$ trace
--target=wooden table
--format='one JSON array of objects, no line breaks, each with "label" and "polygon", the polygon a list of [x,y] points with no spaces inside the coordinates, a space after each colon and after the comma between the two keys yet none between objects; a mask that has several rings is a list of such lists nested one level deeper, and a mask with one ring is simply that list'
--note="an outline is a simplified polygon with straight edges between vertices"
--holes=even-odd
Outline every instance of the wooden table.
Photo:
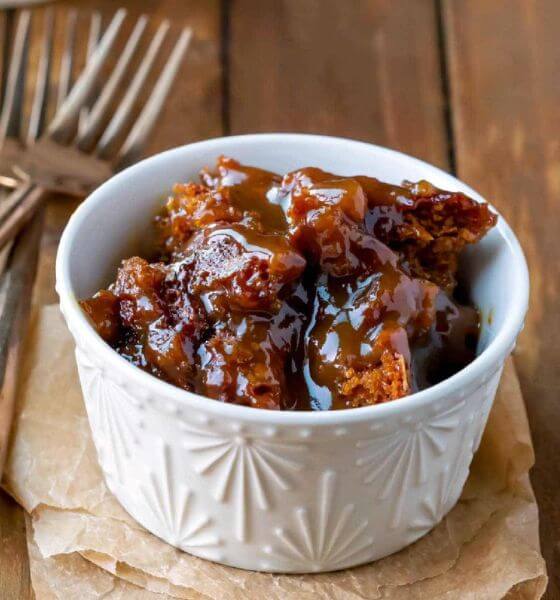
[{"label": "wooden table", "polygon": [[[262,131],[299,131],[354,137],[399,149],[450,170],[482,193],[500,210],[519,235],[530,265],[532,288],[531,308],[515,356],[532,428],[537,458],[532,479],[541,510],[541,539],[550,574],[549,598],[560,598],[560,319],[559,300],[560,278],[560,46],[557,42],[560,7],[558,0],[223,0],[119,0],[135,15],[141,10],[158,17],[171,16],[175,25],[186,21],[195,27],[197,37],[159,128],[151,142],[149,152],[211,136]],[[5,496],[0,498],[0,599],[31,597],[21,511]],[[56,302],[53,284],[53,262],[58,238],[73,204],[59,200],[50,205],[36,293],[39,302]],[[61,1],[57,4],[111,10],[119,3],[112,0]]]}]

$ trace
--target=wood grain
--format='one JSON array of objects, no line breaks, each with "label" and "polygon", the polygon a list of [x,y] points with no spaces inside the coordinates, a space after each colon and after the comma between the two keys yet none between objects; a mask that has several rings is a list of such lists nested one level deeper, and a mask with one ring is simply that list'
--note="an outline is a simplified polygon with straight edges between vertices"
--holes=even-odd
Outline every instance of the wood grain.
[{"label": "wood grain", "polygon": [[[100,10],[106,15],[112,14],[118,6],[126,6],[131,19],[142,12],[153,16],[154,22],[168,17],[172,17],[172,33],[187,24],[194,27],[196,34],[164,112],[146,150],[148,155],[170,147],[209,137],[222,135],[222,79],[220,53],[221,12],[219,0],[151,0],[140,2],[133,0],[82,0],[56,2],[56,8],[60,18],[68,7],[76,7],[87,12],[94,9]],[[13,501],[0,491],[0,600],[25,600],[32,597],[32,593],[28,570],[23,512]],[[35,303],[42,304],[57,302],[57,297],[54,287],[54,264],[59,239],[69,217],[78,204],[75,200],[54,197],[47,205],[45,230],[42,241],[38,275],[34,295]],[[54,52],[60,54],[60,48],[56,47]],[[60,46],[60,36],[57,41]]]},{"label": "wood grain", "polygon": [[21,508],[10,498],[5,494],[0,492],[0,599],[5,600],[27,600],[33,597],[30,581],[28,566],[24,514]]},{"label": "wood grain", "polygon": [[528,410],[536,452],[536,464],[532,472],[532,480],[540,508],[542,548],[550,571],[549,597],[560,598],[560,462],[557,457],[560,444],[560,314],[558,307],[560,292],[559,230],[560,190],[560,79],[557,74],[560,61],[557,27],[560,22],[560,4],[555,0],[526,1],[522,0],[450,0],[445,3],[445,17],[452,97],[452,109],[458,174],[496,205],[518,234],[528,260],[531,276],[531,301],[525,329],[519,340],[515,360]]},{"label": "wood grain", "polygon": [[229,33],[229,122],[232,133],[263,131],[286,131],[309,132],[345,136],[391,146],[447,168],[447,147],[439,64],[437,15],[434,2],[394,2],[390,0],[354,0],[350,3],[318,0],[237,0],[231,3]]},{"label": "wood grain", "polygon": [[[23,348],[31,313],[31,298],[34,285],[38,260],[38,253],[43,226],[44,207],[40,203],[28,225],[18,233],[12,243],[8,242],[2,245],[10,244],[11,248],[1,280],[2,309],[0,324],[0,473],[4,469],[11,429],[14,417],[20,366],[23,358]],[[29,192],[39,203],[42,190],[36,189]]]}]

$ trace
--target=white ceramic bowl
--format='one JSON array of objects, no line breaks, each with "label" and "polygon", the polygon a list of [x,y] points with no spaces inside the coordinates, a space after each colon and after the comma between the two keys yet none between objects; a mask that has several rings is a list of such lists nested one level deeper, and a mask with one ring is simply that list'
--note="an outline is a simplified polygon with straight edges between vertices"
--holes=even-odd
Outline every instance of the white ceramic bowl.
[{"label": "white ceramic bowl", "polygon": [[473,298],[484,316],[478,358],[463,370],[438,385],[395,402],[375,406],[331,412],[276,412],[220,403],[173,387],[134,367],[102,341],[79,308],[78,299],[89,296],[112,279],[119,261],[138,249],[138,241],[149,235],[152,217],[174,182],[195,179],[199,170],[224,153],[249,164],[283,173],[310,164],[341,174],[367,174],[393,182],[426,178],[441,188],[463,191],[480,200],[480,196],[460,181],[433,166],[394,151],[356,141],[311,135],[266,134],[215,139],[192,144],[154,156],[119,174],[97,189],[73,215],[62,237],[57,260],[57,287],[63,312],[76,342],[76,355],[85,402],[98,455],[109,488],[137,521],[162,539],[194,555],[241,568],[283,572],[312,572],[341,569],[383,557],[404,547],[429,531],[458,500],[487,419],[505,361],[523,324],[528,298],[528,274],[522,251],[509,226],[500,218],[497,226],[481,243],[466,252],[464,267]]}]

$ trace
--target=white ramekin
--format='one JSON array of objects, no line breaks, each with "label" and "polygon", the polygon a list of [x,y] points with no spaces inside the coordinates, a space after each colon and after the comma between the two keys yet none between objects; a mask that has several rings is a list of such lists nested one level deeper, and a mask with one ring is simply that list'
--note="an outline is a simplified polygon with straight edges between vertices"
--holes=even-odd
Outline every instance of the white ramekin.
[{"label": "white ramekin", "polygon": [[63,313],[76,342],[76,358],[94,442],[108,486],[132,516],[155,535],[192,554],[218,562],[247,569],[283,572],[312,572],[341,569],[383,557],[418,539],[440,521],[459,498],[491,407],[504,363],[522,326],[528,303],[528,275],[525,259],[516,238],[503,219],[481,243],[466,252],[463,270],[484,320],[478,358],[459,373],[436,386],[400,400],[377,406],[331,412],[275,412],[219,403],[166,384],[131,365],[102,341],[81,311],[77,299],[88,296],[112,279],[120,259],[136,252],[149,235],[153,215],[174,182],[196,178],[200,168],[213,163],[220,153],[280,173],[311,164],[342,174],[368,174],[393,182],[425,178],[444,189],[461,190],[480,200],[479,195],[457,179],[424,162],[387,149],[355,141],[311,135],[265,134],[215,139],[188,145],[154,156],[117,175],[94,192],[73,215],[63,235],[57,259],[57,288]]}]

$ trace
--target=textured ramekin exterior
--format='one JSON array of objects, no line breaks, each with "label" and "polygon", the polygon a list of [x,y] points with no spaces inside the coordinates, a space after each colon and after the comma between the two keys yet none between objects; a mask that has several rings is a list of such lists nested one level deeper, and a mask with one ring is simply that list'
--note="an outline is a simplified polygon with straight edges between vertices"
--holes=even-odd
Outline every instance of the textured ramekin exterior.
[{"label": "textured ramekin exterior", "polygon": [[[149,198],[184,173],[194,172],[218,154],[228,154],[282,172],[301,164],[343,165],[346,172],[370,171],[369,166],[375,164],[375,172],[394,179],[403,172],[410,178],[425,178],[447,189],[459,189],[482,201],[477,192],[437,168],[393,151],[351,140],[296,134],[260,134],[201,141],[154,156],[116,175],[97,190],[76,211],[62,236],[57,257],[57,286],[62,309],[77,346],[76,355],[85,402],[100,463],[110,489],[134,518],[156,535],[194,555],[246,569],[286,572],[312,572],[340,569],[383,557],[406,546],[430,530],[458,500],[488,416],[504,362],[519,332],[527,309],[529,285],[526,263],[518,242],[504,219],[500,219],[481,255],[480,272],[487,275],[474,281],[474,300],[497,316],[482,345],[484,349],[474,361],[449,379],[401,400],[378,406],[321,413],[264,411],[212,401],[168,385],[131,365],[101,340],[81,311],[75,295],[97,287],[101,263],[122,255],[114,236],[141,229],[137,200]],[[100,250],[92,272],[89,256]],[[122,199],[121,210],[113,213],[116,198]]]},{"label": "textured ramekin exterior", "polygon": [[424,406],[404,406],[400,413],[380,414],[370,410],[366,418],[339,425],[299,426],[241,418],[216,418],[216,412],[203,410],[204,403],[193,410],[163,387],[157,395],[121,372],[74,330],[71,318],[68,323],[77,343],[76,356],[87,411],[98,456],[109,488],[133,517],[154,534],[191,554],[244,569],[285,572],[314,572],[341,569],[383,557],[406,546],[430,530],[455,505],[467,477],[472,456],[478,446],[495,394],[503,364],[488,365],[488,373],[471,388]]}]

